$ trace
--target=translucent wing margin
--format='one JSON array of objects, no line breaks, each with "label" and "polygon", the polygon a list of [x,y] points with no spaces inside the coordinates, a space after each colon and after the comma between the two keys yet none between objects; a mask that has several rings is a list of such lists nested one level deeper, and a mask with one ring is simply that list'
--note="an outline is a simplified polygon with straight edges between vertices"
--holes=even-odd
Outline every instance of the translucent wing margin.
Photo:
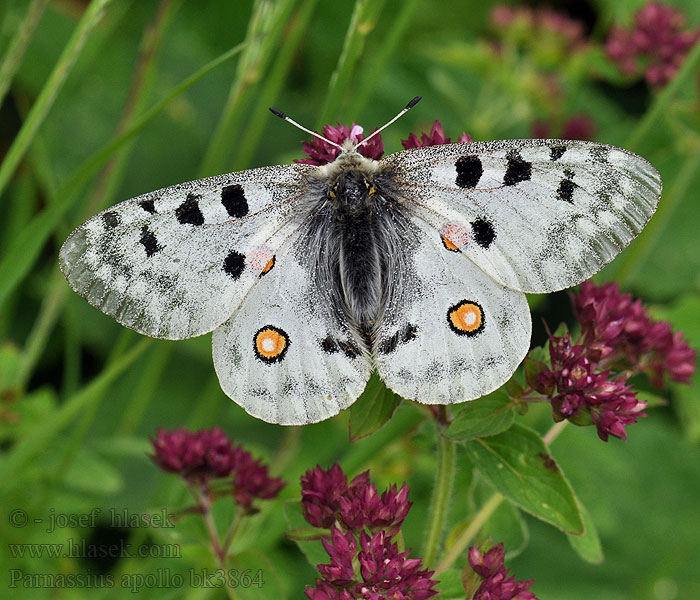
[{"label": "translucent wing margin", "polygon": [[306,164],[277,167],[266,167],[189,182],[159,190],[125,201],[96,215],[77,228],[67,239],[60,251],[59,264],[71,287],[95,306],[124,325],[149,336],[170,339],[183,339],[209,332],[226,320],[256,282],[268,263],[300,223],[293,209],[304,200],[306,177],[310,169]]},{"label": "translucent wing margin", "polygon": [[655,211],[661,192],[660,176],[653,166],[640,156],[612,146],[580,141],[552,140],[513,140],[441,145],[404,151],[387,157],[382,163],[394,172],[398,194],[412,213],[432,225],[482,269],[502,284],[525,292],[542,293],[562,289],[581,282],[610,262],[642,229]]}]

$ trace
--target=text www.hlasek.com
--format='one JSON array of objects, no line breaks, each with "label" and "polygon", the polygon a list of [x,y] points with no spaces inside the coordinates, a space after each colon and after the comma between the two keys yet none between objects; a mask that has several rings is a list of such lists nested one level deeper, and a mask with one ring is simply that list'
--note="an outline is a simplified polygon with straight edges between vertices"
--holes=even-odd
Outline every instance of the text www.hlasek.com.
[{"label": "text www.hlasek.com", "polygon": [[117,544],[90,544],[83,540],[74,540],[69,538],[66,543],[27,543],[7,544],[12,558],[162,558],[182,558],[182,553],[179,544],[145,544],[135,545],[122,541]]}]

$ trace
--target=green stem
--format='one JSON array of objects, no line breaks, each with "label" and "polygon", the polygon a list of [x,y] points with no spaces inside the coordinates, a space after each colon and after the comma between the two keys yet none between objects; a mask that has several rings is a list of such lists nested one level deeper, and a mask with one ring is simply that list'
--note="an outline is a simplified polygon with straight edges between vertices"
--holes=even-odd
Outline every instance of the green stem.
[{"label": "green stem", "polygon": [[[495,492],[480,508],[469,525],[460,535],[454,544],[445,555],[435,569],[435,573],[439,574],[450,568],[475,537],[505,498],[500,492]],[[555,423],[543,437],[543,440],[548,447],[554,441],[567,425],[569,421],[563,421]]]},{"label": "green stem", "polygon": [[102,18],[105,8],[112,0],[92,0],[71,38],[64,49],[54,69],[31,109],[17,136],[14,140],[0,166],[0,196],[8,184],[17,166],[27,150],[38,129],[46,117],[66,79],[82,50],[91,32]]},{"label": "green stem", "polygon": [[550,446],[552,442],[556,439],[568,424],[568,420],[564,420],[557,423],[555,423],[543,437],[543,441],[545,445]]},{"label": "green stem", "polygon": [[496,491],[481,507],[474,517],[469,525],[462,533],[454,544],[445,555],[443,559],[438,565],[435,570],[436,574],[442,573],[450,567],[467,547],[479,531],[492,515],[504,499],[504,496]]},{"label": "green stem", "polygon": [[243,509],[239,507],[237,513],[221,546],[221,550],[225,558],[228,554],[228,552],[235,536],[239,528],[243,518]]},{"label": "green stem", "polygon": [[700,147],[696,147],[693,151],[689,152],[669,191],[665,193],[654,216],[637,239],[619,258],[612,266],[611,275],[623,285],[629,283],[632,279],[644,265],[646,260],[653,251],[657,247],[673,215],[682,202],[687,196],[688,189],[694,181],[700,167]]},{"label": "green stem", "polygon": [[438,467],[435,486],[431,503],[430,514],[430,519],[422,554],[423,562],[429,567],[435,563],[438,547],[442,537],[451,493],[454,476],[456,449],[455,443],[439,434],[438,441]]},{"label": "green stem", "polygon": [[356,65],[362,54],[366,39],[374,29],[384,4],[384,0],[356,0],[354,9],[338,62],[329,82],[329,87],[323,107],[319,114],[316,126],[320,129],[325,124],[334,120],[343,96],[350,87],[350,81]]},{"label": "green stem", "polygon": [[[211,501],[207,493],[196,488],[193,484],[186,482],[187,487],[200,508],[206,529],[210,540],[213,554],[217,564],[225,572],[227,568],[226,559],[226,553],[220,542],[219,536],[214,521],[211,509]],[[238,597],[233,588],[225,580],[224,585],[230,600],[238,600]]]},{"label": "green stem", "polygon": [[34,264],[46,240],[55,229],[62,216],[72,207],[77,200],[79,191],[101,166],[118,150],[159,114],[171,101],[214,68],[237,54],[244,48],[246,44],[240,44],[208,63],[178,85],[164,98],[150,109],[134,119],[133,123],[129,129],[115,138],[83,162],[61,187],[55,195],[62,201],[52,203],[49,208],[34,217],[10,243],[0,259],[0,307]]},{"label": "green stem", "polygon": [[77,393],[63,402],[50,418],[46,419],[32,430],[31,434],[14,445],[0,465],[0,480],[6,482],[3,491],[11,490],[11,483],[23,481],[17,475],[34,457],[49,447],[53,439],[79,415],[84,413],[93,403],[101,398],[103,390],[133,363],[150,344],[151,340],[146,338],[142,340],[117,360],[110,364],[103,372]]},{"label": "green stem", "polygon": [[256,0],[253,5],[253,11],[249,22],[245,40],[246,48],[239,59],[227,101],[198,171],[200,177],[223,172],[240,143],[242,126],[246,104],[261,81],[269,76],[268,69],[270,62],[275,59],[292,11],[298,0],[285,0],[278,2],[267,0]]},{"label": "green stem", "polygon": [[4,56],[0,62],[0,105],[2,105],[3,101],[13,79],[15,74],[21,63],[22,58],[42,15],[47,4],[48,0],[32,0],[24,18],[16,31]]},{"label": "green stem", "polygon": [[653,125],[668,112],[669,106],[681,87],[689,80],[693,79],[697,67],[700,62],[700,41],[698,41],[687,55],[680,69],[666,87],[658,95],[652,105],[626,142],[625,147],[630,150],[635,151],[639,145],[647,136]]}]

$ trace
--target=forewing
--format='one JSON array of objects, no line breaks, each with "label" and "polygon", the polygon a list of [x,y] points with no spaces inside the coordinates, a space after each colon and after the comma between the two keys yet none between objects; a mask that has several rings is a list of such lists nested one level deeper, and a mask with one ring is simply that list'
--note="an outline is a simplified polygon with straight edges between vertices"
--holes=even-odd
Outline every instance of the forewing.
[{"label": "forewing", "polygon": [[392,172],[397,183],[396,193],[411,212],[428,222],[492,277],[509,287],[527,292],[542,293],[562,289],[583,281],[612,260],[642,229],[655,211],[661,192],[661,182],[658,172],[645,159],[619,148],[590,142],[557,140],[514,140],[506,141],[441,145],[404,151],[387,157],[383,162]]},{"label": "forewing", "polygon": [[306,244],[299,244],[300,235],[277,256],[274,266],[251,291],[240,308],[223,324],[214,331],[212,338],[214,364],[222,389],[250,414],[265,421],[287,425],[301,425],[320,421],[334,415],[354,402],[363,391],[370,374],[370,364],[335,308],[329,305],[311,272]]},{"label": "forewing", "polygon": [[253,169],[176,185],[125,201],[96,215],[77,228],[67,239],[60,251],[60,267],[72,288],[92,304],[124,325],[150,336],[169,339],[181,339],[206,333],[224,322],[259,278],[260,273],[301,222],[303,215],[293,210],[304,200],[306,178],[311,168],[303,164]]},{"label": "forewing", "polygon": [[385,314],[376,345],[376,363],[379,374],[388,386],[403,397],[430,404],[456,403],[480,397],[499,387],[509,379],[529,349],[531,330],[530,312],[523,292],[506,288],[477,267],[460,252],[441,242],[436,231],[426,223],[414,218],[414,224],[422,241],[413,249],[407,262],[410,272],[401,294]]}]

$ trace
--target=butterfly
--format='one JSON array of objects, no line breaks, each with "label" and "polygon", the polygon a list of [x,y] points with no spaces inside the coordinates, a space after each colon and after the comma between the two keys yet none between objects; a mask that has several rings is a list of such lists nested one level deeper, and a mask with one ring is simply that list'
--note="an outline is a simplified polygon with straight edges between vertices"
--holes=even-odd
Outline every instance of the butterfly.
[{"label": "butterfly", "polygon": [[[654,213],[661,193],[660,175],[646,159],[617,147],[592,142],[537,139],[444,144],[405,150],[375,161],[359,152],[371,137],[336,145],[336,159],[321,166],[294,164],[258,168],[175,185],[125,201],[98,214],[75,229],[60,249],[60,267],[72,288],[99,309],[127,327],[156,338],[184,339],[212,332],[213,362],[223,391],[252,415],[272,423],[299,425],[325,420],[351,405],[363,391],[373,370],[398,395],[426,404],[448,404],[479,398],[507,382],[530,348],[531,318],[525,294],[552,292],[580,283],[607,264],[639,233]],[[316,136],[279,111],[274,113]],[[416,97],[389,124],[416,104]]]}]

